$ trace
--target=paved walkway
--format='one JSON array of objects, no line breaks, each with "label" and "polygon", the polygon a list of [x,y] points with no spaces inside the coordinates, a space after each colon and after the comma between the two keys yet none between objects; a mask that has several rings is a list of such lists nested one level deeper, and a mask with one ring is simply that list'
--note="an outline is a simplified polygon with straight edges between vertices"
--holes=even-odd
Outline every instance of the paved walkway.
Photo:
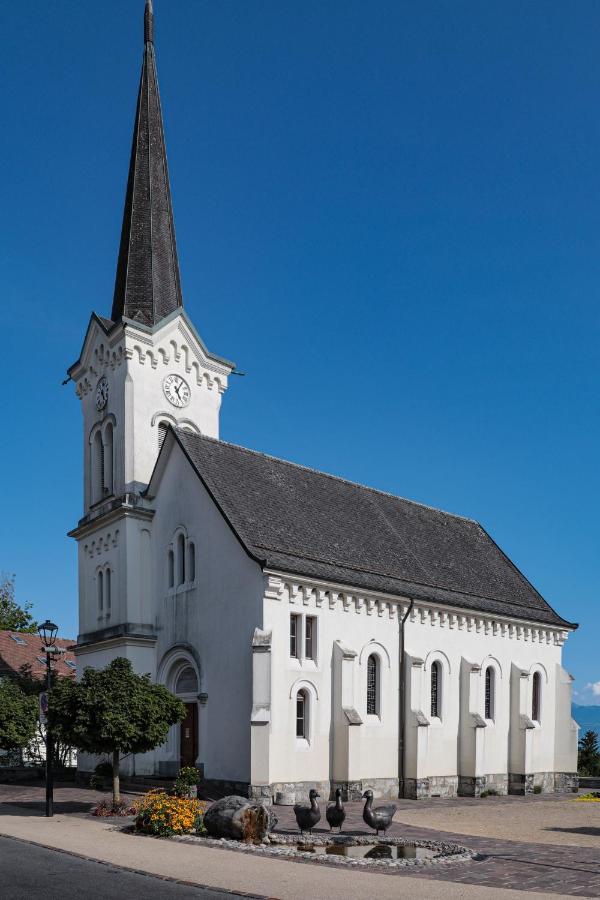
[{"label": "paved walkway", "polygon": [[[600,897],[600,838],[597,847],[578,848],[473,836],[396,822],[388,833],[396,836],[456,841],[478,849],[481,859],[468,863],[460,863],[416,873],[397,869],[395,873],[345,871],[325,865],[259,858],[223,850],[121,834],[112,823],[88,817],[90,806],[98,800],[98,793],[72,788],[57,789],[54,820],[43,819],[43,787],[0,786],[0,833],[101,861],[195,884],[289,900],[311,896],[314,900],[374,896],[381,900],[401,897],[420,898],[486,898],[535,900],[544,897]],[[551,807],[543,796],[532,800],[491,798],[485,801],[433,801],[432,818],[439,803],[448,811],[472,804],[473,813],[482,803],[493,822],[494,812],[511,804],[516,819],[523,804],[535,803],[541,818]],[[360,804],[348,804],[347,831],[365,833]],[[293,810],[278,806],[279,831],[294,830]],[[412,815],[416,804],[399,800],[400,815]]]}]

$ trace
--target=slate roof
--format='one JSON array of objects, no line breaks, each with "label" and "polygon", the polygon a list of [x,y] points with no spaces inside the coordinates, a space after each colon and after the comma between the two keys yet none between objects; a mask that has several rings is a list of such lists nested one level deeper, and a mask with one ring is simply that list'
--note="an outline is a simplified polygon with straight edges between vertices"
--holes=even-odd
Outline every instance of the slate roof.
[{"label": "slate roof", "polygon": [[[30,667],[31,673],[35,678],[46,678],[46,664],[37,658],[44,658],[41,648],[42,644],[39,634],[34,634],[6,631],[0,631],[0,676],[7,676],[18,675],[24,667]],[[68,651],[59,657],[53,658],[52,663],[53,673],[63,677],[75,677],[75,669],[68,665],[68,661],[75,664],[74,652],[67,650],[75,644],[75,640],[65,639],[57,639],[56,645]]]},{"label": "slate roof", "polygon": [[467,519],[238,446],[177,429],[173,432],[191,463],[250,555],[257,559],[263,567],[358,588],[436,602],[473,611],[480,611],[558,626],[576,627],[559,616],[519,571],[477,522]]},{"label": "slate roof", "polygon": [[183,304],[160,99],[153,36],[154,21],[151,0],[146,0],[144,24],[144,51],[134,130],[111,318],[114,323],[124,316],[147,325],[154,325]]}]

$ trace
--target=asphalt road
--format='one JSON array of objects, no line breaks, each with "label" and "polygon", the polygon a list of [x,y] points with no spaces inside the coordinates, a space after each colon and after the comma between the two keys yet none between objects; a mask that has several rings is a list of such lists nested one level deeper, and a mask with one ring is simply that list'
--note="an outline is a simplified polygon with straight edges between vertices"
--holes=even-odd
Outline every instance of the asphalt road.
[{"label": "asphalt road", "polygon": [[250,896],[176,883],[149,875],[135,873],[115,866],[82,859],[64,853],[43,848],[10,838],[0,837],[0,900],[30,900],[35,897],[44,900],[129,900],[142,897],[146,900],[222,900],[234,900],[243,896],[245,900]]}]

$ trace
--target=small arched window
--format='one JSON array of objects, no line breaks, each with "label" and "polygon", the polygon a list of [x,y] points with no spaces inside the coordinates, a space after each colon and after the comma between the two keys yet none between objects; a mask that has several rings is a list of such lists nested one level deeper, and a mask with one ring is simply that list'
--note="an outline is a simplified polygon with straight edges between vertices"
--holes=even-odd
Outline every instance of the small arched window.
[{"label": "small arched window", "polygon": [[484,715],[485,719],[492,720],[495,718],[495,671],[492,666],[488,666],[485,673],[485,704]]},{"label": "small arched window", "polygon": [[536,722],[540,723],[541,711],[541,677],[540,672],[535,672],[533,676],[532,685],[532,711],[531,718]]},{"label": "small arched window", "polygon": [[196,567],[195,546],[193,542],[189,542],[188,547],[188,581],[191,583],[195,581],[196,571]]},{"label": "small arched window", "polygon": [[100,615],[102,615],[104,606],[104,590],[103,583],[104,579],[102,570],[97,573],[97,593],[98,611]]},{"label": "small arched window", "polygon": [[436,718],[441,718],[442,669],[439,661],[432,662],[431,671],[431,717]]},{"label": "small arched window", "polygon": [[110,615],[111,610],[112,598],[111,587],[112,575],[111,570],[107,568],[104,574],[105,602],[105,607],[107,615]]},{"label": "small arched window", "polygon": [[109,494],[113,494],[113,424],[109,422],[106,426],[104,433],[103,450],[103,493]]},{"label": "small arched window", "polygon": [[187,664],[181,671],[177,679],[175,691],[178,694],[198,694],[198,679],[195,671],[193,667]]},{"label": "small arched window", "polygon": [[177,584],[181,585],[185,583],[185,536],[180,532],[177,539]]},{"label": "small arched window", "polygon": [[375,654],[371,654],[368,658],[367,663],[367,715],[379,716],[379,662],[378,658]]},{"label": "small arched window", "polygon": [[302,689],[298,691],[296,699],[296,737],[302,739],[308,740],[309,728],[309,699],[307,690]]},{"label": "small arched window", "polygon": [[168,588],[174,588],[175,569],[174,554],[173,549],[169,549],[168,554]]}]

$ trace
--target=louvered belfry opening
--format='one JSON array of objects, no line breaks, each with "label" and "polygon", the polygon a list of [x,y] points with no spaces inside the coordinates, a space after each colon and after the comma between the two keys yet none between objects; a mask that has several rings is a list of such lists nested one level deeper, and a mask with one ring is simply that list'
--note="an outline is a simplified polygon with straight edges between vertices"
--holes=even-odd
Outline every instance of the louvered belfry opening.
[{"label": "louvered belfry opening", "polygon": [[152,326],[183,305],[160,98],[159,93],[153,37],[154,27],[152,4],[148,0],[145,11],[143,63],[138,97],[112,310],[113,322],[125,317]]}]

